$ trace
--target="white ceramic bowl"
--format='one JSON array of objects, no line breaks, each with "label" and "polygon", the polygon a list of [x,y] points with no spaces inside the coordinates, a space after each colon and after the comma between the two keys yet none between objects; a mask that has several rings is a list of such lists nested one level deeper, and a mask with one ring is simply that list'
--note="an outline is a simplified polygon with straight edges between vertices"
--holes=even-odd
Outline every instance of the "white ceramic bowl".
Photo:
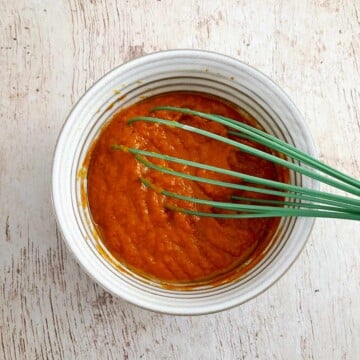
[{"label": "white ceramic bowl", "polygon": [[[314,144],[300,113],[284,92],[268,78],[253,68],[233,58],[210,52],[190,50],[174,50],[151,54],[126,63],[116,68],[102,78],[89,89],[74,107],[61,132],[56,148],[53,165],[52,193],[55,212],[60,229],[67,244],[79,262],[92,277],[107,290],[128,301],[144,308],[164,313],[179,314],[202,314],[220,311],[240,304],[254,297],[265,290],[283,275],[300,253],[310,233],[314,219],[304,218],[292,218],[282,219],[278,232],[271,246],[262,260],[246,274],[235,281],[215,287],[204,286],[185,291],[164,289],[157,283],[146,280],[126,269],[124,265],[110,261],[108,256],[101,255],[99,251],[100,244],[91,220],[88,208],[81,197],[82,188],[86,188],[86,171],[82,170],[83,163],[90,145],[98,135],[102,126],[119,108],[130,105],[144,97],[171,91],[191,90],[205,92],[222,97],[243,108],[259,121],[266,130],[311,155],[315,154]],[[317,188],[317,183],[311,179],[291,173],[291,179],[293,183],[312,188]]]}]

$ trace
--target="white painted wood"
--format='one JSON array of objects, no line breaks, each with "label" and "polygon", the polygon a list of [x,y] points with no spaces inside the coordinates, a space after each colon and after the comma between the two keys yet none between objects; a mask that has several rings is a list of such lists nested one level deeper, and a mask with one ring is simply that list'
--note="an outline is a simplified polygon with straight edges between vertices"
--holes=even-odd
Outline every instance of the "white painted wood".
[{"label": "white painted wood", "polygon": [[305,250],[290,271],[271,289],[247,304],[219,314],[197,317],[175,317],[156,314],[135,307],[106,293],[81,270],[64,245],[55,224],[50,197],[50,179],[52,155],[59,131],[72,105],[94,81],[115,66],[131,58],[157,50],[173,48],[196,48],[213,50],[236,57],[262,70],[287,91],[304,115],[318,145],[320,158],[360,179],[360,1],[232,0],[146,0],[110,1],[0,0],[0,262],[0,359],[9,359],[327,359],[360,359],[360,224],[347,221],[318,220]]}]

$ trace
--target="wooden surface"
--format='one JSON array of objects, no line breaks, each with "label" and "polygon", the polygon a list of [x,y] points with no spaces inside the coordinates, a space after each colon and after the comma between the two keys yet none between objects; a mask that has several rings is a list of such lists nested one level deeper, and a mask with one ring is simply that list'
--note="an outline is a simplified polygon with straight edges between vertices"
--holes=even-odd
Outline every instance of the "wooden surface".
[{"label": "wooden surface", "polygon": [[173,48],[209,49],[236,57],[260,69],[285,89],[304,115],[319,148],[320,158],[360,179],[360,0],[345,1],[287,0],[276,1],[192,0],[67,1],[43,0],[0,0],[0,262],[0,359],[348,359],[360,359],[360,223],[318,219],[307,246],[291,270],[272,288],[252,301],[226,312],[200,317],[177,317],[161,315],[140,309],[108,294],[83,272],[64,245],[53,217],[50,192],[51,161],[56,139],[70,109],[85,90],[107,71],[129,59],[154,51]]}]

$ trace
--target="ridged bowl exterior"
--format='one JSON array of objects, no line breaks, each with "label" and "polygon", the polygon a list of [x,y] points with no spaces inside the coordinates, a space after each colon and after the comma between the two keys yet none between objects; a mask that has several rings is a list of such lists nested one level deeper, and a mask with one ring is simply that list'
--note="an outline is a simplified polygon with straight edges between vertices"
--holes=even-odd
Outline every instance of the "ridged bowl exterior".
[{"label": "ridged bowl exterior", "polygon": [[[102,126],[121,108],[132,104],[145,97],[171,91],[200,91],[219,96],[230,101],[244,109],[259,121],[266,130],[311,155],[316,153],[313,141],[300,113],[285,93],[268,78],[253,68],[235,59],[216,53],[192,50],[172,50],[148,55],[123,64],[104,76],[87,91],[74,107],[63,127],[57,143],[53,162],[52,185],[52,193],[55,214],[64,239],[78,261],[93,278],[106,289],[116,295],[134,304],[150,310],[173,314],[191,315],[217,312],[240,304],[254,297],[269,287],[285,273],[300,253],[310,233],[314,220],[310,218],[290,218],[282,219],[279,229],[263,259],[250,271],[233,282],[217,286],[199,285],[185,291],[174,288],[168,289],[138,275],[132,272],[114,259],[110,259],[111,255],[103,256],[105,249],[99,250],[100,244],[87,207],[82,198],[82,192],[86,185],[86,170],[82,167],[90,146],[99,134]],[[315,189],[319,186],[315,181],[298,174],[291,173],[291,182],[306,187]]]}]

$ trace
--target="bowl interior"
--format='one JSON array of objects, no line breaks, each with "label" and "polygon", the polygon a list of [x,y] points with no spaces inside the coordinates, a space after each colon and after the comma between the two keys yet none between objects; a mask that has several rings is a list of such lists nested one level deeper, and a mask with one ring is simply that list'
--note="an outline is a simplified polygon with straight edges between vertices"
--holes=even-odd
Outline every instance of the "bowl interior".
[{"label": "bowl interior", "polygon": [[[64,126],[57,145],[54,161],[53,176],[53,196],[55,212],[65,240],[79,261],[94,278],[108,290],[135,304],[156,311],[178,314],[197,314],[217,311],[237,305],[251,298],[264,290],[279,278],[297,257],[305,243],[311,229],[313,220],[306,218],[283,218],[277,232],[263,259],[248,272],[235,281],[214,287],[202,284],[184,291],[175,287],[169,289],[136,274],[114,259],[101,244],[92,222],[86,199],[86,161],[89,148],[99,134],[103,125],[121,108],[132,104],[146,97],[172,91],[196,91],[215,95],[231,102],[248,112],[252,116],[269,132],[310,154],[314,154],[314,145],[300,114],[293,104],[281,90],[265,76],[243,63],[219,54],[187,50],[179,50],[152,54],[135,60],[118,67],[98,81],[80,100],[73,110]],[[290,181],[295,184],[316,189],[316,183],[309,178],[290,172]]]}]

